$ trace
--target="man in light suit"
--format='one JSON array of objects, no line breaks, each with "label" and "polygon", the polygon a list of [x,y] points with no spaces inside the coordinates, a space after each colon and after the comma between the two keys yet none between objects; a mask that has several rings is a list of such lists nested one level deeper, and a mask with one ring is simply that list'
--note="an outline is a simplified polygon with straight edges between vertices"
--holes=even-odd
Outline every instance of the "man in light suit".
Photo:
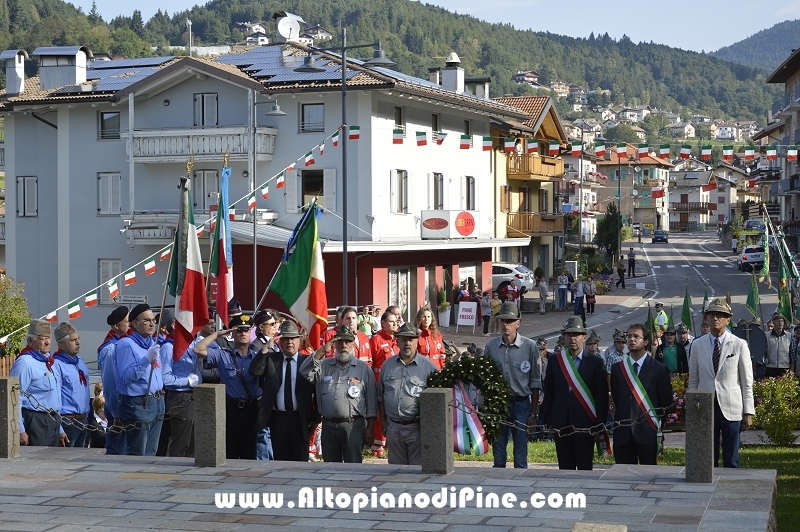
[{"label": "man in light suit", "polygon": [[731,309],[724,298],[715,298],[708,306],[706,312],[710,330],[709,334],[696,339],[692,345],[692,353],[689,363],[689,389],[710,390],[715,391],[714,434],[714,464],[718,466],[720,441],[721,440],[724,467],[738,467],[738,453],[740,442],[740,430],[747,430],[752,424],[754,409],[752,368],[749,349],[745,341],[736,337],[726,329],[732,315]]}]

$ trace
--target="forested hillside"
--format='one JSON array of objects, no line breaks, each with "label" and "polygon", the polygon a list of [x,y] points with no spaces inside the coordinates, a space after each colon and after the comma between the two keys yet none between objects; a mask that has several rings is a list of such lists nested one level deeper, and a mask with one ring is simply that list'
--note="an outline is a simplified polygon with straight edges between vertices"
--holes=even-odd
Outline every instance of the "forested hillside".
[{"label": "forested hillside", "polygon": [[726,47],[721,48],[712,54],[722,59],[762,69],[771,72],[781,64],[791,53],[792,49],[800,47],[800,19],[782,22]]},{"label": "forested hillside", "polygon": [[[783,88],[765,85],[765,71],[728,62],[710,55],[690,52],[650,43],[635,44],[625,36],[617,42],[605,34],[579,39],[541,32],[519,31],[508,25],[485,23],[471,16],[454,14],[438,7],[405,0],[215,0],[194,9],[170,14],[162,10],[145,22],[138,11],[106,22],[94,10],[87,15],[58,0],[0,0],[0,46],[31,50],[40,45],[85,44],[93,50],[136,56],[151,54],[150,46],[184,45],[188,38],[184,19],[191,18],[195,45],[241,43],[245,37],[231,26],[235,22],[266,22],[269,28],[275,27],[269,19],[275,10],[285,10],[302,16],[310,25],[319,24],[335,33],[342,23],[348,28],[349,43],[381,40],[388,56],[397,62],[399,70],[426,78],[428,66],[443,65],[445,56],[452,51],[458,52],[468,76],[489,75],[492,79],[491,94],[533,94],[535,89],[511,82],[512,73],[533,68],[541,74],[540,82],[558,81],[611,90],[614,104],[645,104],[681,113],[700,112],[717,117],[764,121],[768,107],[778,98]],[[569,16],[556,10],[547,10],[542,16]]]}]

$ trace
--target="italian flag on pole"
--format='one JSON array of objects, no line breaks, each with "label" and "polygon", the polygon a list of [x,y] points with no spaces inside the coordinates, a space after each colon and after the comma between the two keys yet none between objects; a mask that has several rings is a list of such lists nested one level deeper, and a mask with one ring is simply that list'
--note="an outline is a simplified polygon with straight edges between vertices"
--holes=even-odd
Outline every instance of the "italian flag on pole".
[{"label": "italian flag on pole", "polygon": [[[180,217],[174,245],[176,253],[168,279],[168,289],[170,294],[175,297],[175,314],[173,360],[178,360],[188,348],[195,335],[209,321],[204,274],[199,243],[194,227],[194,218],[192,204],[189,200],[189,191],[191,180],[187,178],[181,180]],[[227,222],[222,209],[218,209],[217,234],[225,234],[221,229]],[[229,168],[223,168],[223,172],[231,173]],[[225,205],[221,197],[219,205]],[[221,281],[218,285],[225,285]]]},{"label": "italian flag on pole", "polygon": [[681,146],[680,153],[680,158],[682,159],[686,159],[690,158],[691,154],[691,145],[686,145],[686,144]]},{"label": "italian flag on pole", "polygon": [[68,314],[70,319],[75,319],[81,316],[81,311],[79,303],[77,300],[71,302],[68,306]]},{"label": "italian flag on pole", "polygon": [[711,159],[712,151],[712,146],[710,145],[703,145],[701,149],[701,160],[709,160]]},{"label": "italian flag on pole", "polygon": [[271,290],[276,293],[289,308],[292,314],[309,332],[309,341],[315,349],[319,348],[321,335],[327,327],[327,302],[324,272],[320,245],[318,239],[317,221],[320,211],[315,201],[300,221],[291,236],[281,265],[270,286]]},{"label": "italian flag on pole", "polygon": [[84,305],[87,307],[96,306],[98,302],[97,293],[96,289],[86,294],[85,297]]},{"label": "italian flag on pole", "polygon": [[557,140],[550,140],[549,143],[549,154],[550,156],[554,156],[558,155],[560,148],[560,142]]},{"label": "italian flag on pole", "polygon": [[492,137],[490,136],[483,136],[482,139],[482,150],[485,151],[491,151],[492,147]]},{"label": "italian flag on pole", "polygon": [[659,150],[659,157],[663,159],[669,159],[670,157],[670,145],[668,144],[661,144]]},{"label": "italian flag on pole", "polygon": [[722,148],[722,157],[723,161],[729,162],[733,160],[733,153],[734,147],[731,145],[724,145]]},{"label": "italian flag on pole", "polygon": [[404,133],[402,129],[393,129],[393,144],[403,144],[403,141]]},{"label": "italian flag on pole", "polygon": [[[216,308],[222,322],[227,326],[228,320],[227,310],[229,301],[233,299],[233,274],[232,251],[229,222],[219,215],[218,209],[216,226],[213,236],[209,272],[216,280]],[[220,207],[227,199],[228,184],[231,172],[230,168],[224,166],[221,181]]]},{"label": "italian flag on pole", "polygon": [[787,147],[787,161],[797,161],[798,155],[798,149],[796,145],[791,145]]},{"label": "italian flag on pole", "polygon": [[515,139],[513,138],[505,137],[504,139],[503,148],[504,152],[509,153],[513,152],[514,151],[515,143]]}]

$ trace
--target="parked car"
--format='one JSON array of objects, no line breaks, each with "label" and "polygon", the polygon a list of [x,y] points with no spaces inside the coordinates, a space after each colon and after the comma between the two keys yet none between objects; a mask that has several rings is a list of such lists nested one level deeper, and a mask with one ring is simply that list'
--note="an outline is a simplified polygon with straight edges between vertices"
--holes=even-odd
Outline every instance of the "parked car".
[{"label": "parked car", "polygon": [[533,290],[534,284],[533,272],[523,265],[510,263],[493,263],[492,272],[492,286],[494,291],[500,291],[514,279],[518,288],[523,289],[527,292]]},{"label": "parked car", "polygon": [[744,271],[762,268],[764,263],[764,248],[761,246],[746,246],[737,257],[737,268],[742,271]]},{"label": "parked car", "polygon": [[764,232],[765,228],[764,223],[760,220],[754,219],[750,219],[745,221],[744,230],[756,230],[760,232]]},{"label": "parked car", "polygon": [[666,230],[654,230],[652,238],[652,243],[661,242],[668,243],[668,234]]}]

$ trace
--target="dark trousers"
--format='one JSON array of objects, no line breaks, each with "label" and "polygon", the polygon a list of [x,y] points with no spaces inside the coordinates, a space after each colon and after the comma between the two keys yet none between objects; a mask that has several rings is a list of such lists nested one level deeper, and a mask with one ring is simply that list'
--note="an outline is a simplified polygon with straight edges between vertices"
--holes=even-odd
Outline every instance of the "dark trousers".
[{"label": "dark trousers", "polygon": [[483,317],[482,315],[483,323],[483,333],[488,335],[489,331],[489,326],[491,318],[491,315],[484,315]]},{"label": "dark trousers", "polygon": [[616,287],[619,287],[621,283],[622,288],[625,289],[625,271],[623,268],[619,268],[618,267],[617,272],[619,278],[617,282],[615,284]]},{"label": "dark trousers", "polygon": [[84,416],[79,418],[68,416],[61,416],[61,425],[69,440],[66,445],[68,447],[85,447],[88,432],[86,426],[88,422],[88,416]]},{"label": "dark trousers", "polygon": [[166,411],[168,415],[162,427],[162,434],[159,444],[159,452],[166,433],[166,442],[164,446],[164,454],[159,456],[184,457],[190,457],[194,456],[193,428],[195,415],[195,408],[192,391],[167,391],[166,400]]},{"label": "dark trousers", "polygon": [[644,444],[637,443],[632,435],[625,444],[618,444],[615,440],[613,447],[615,462],[619,464],[628,464],[657,465],[657,441]]},{"label": "dark trousers", "polygon": [[108,421],[108,428],[106,432],[106,444],[105,446],[107,455],[120,455],[124,454],[125,444],[125,432],[116,432],[112,427],[114,419],[107,407],[104,408],[106,418]]},{"label": "dark trousers", "polygon": [[718,468],[720,449],[720,442],[722,447],[723,467],[730,468],[739,468],[738,460],[740,441],[740,431],[741,421],[728,421],[723,414],[716,399],[714,402],[714,466]]},{"label": "dark trousers", "polygon": [[362,463],[363,432],[366,428],[367,422],[365,418],[358,418],[351,422],[341,423],[325,420],[323,422],[321,440],[324,462]]},{"label": "dark trousers", "polygon": [[628,259],[628,277],[632,277],[631,276],[635,277],[635,260]]},{"label": "dark trousers", "polygon": [[256,401],[247,402],[226,398],[226,445],[227,449],[226,458],[231,459],[256,459],[256,436],[255,425],[258,405]]},{"label": "dark trousers", "polygon": [[555,443],[559,469],[574,470],[593,470],[594,439],[592,437],[584,434],[578,435],[572,435],[560,437],[555,435]]},{"label": "dark trousers", "polygon": [[28,446],[50,446],[54,447],[58,446],[59,440],[60,415],[54,413],[52,416],[46,412],[36,410],[22,409],[22,415],[29,442]]},{"label": "dark trousers", "polygon": [[784,368],[766,367],[764,371],[764,378],[783,377],[789,370],[788,368]]},{"label": "dark trousers", "polygon": [[155,456],[157,450],[165,407],[164,397],[142,396],[132,396],[120,395],[119,416],[125,426],[134,424],[136,428],[127,432],[125,438],[125,449],[124,454],[128,455],[149,456]]},{"label": "dark trousers", "polygon": [[287,461],[295,461],[308,462],[308,439],[303,437],[302,422],[299,411],[295,410],[290,412],[282,411],[273,411],[269,424],[270,432],[270,436],[272,441],[274,460]]}]

